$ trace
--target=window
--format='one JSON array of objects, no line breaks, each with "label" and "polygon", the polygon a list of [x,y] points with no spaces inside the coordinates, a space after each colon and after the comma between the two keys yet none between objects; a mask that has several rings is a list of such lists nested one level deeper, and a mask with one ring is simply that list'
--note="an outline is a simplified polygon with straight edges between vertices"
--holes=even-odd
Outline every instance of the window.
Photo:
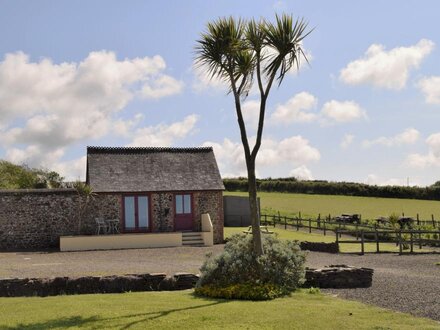
[{"label": "window", "polygon": [[123,200],[124,216],[124,231],[148,231],[150,226],[149,225],[149,196],[140,195],[138,196],[124,196]]},{"label": "window", "polygon": [[191,195],[189,194],[177,194],[175,196],[176,210],[176,214],[191,214],[192,212],[191,199]]}]

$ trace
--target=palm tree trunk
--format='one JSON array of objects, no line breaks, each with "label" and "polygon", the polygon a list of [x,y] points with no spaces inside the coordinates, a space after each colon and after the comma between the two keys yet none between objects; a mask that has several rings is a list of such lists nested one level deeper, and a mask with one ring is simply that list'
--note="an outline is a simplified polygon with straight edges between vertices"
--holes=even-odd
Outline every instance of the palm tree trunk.
[{"label": "palm tree trunk", "polygon": [[248,165],[248,188],[249,196],[250,212],[252,228],[253,242],[253,250],[256,255],[259,256],[264,254],[260,226],[260,222],[259,211],[257,201],[257,191],[255,169],[255,160],[249,160]]}]

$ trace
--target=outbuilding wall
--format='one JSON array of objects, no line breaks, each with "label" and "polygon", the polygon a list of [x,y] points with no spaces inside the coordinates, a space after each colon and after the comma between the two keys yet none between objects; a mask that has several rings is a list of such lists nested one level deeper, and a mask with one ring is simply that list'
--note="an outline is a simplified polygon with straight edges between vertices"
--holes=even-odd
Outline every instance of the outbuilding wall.
[{"label": "outbuilding wall", "polygon": [[[59,247],[59,237],[65,235],[77,235],[79,231],[79,209],[84,207],[86,200],[78,195],[75,189],[36,189],[34,190],[0,190],[0,249],[6,250],[13,249],[35,249],[55,247]],[[120,217],[120,197],[111,195],[97,195],[89,202],[81,220],[81,234],[93,234],[96,229],[95,218],[100,217],[111,219]]]},{"label": "outbuilding wall", "polygon": [[[59,237],[80,234],[85,235],[94,234],[96,230],[95,218],[116,219],[121,219],[121,194],[99,194],[91,198],[79,222],[79,211],[86,203],[86,199],[79,196],[75,189],[36,189],[34,190],[0,190],[0,250],[37,249],[55,248],[59,246]],[[223,243],[223,200],[221,191],[202,191],[193,193],[194,205],[194,231],[201,231],[201,214],[206,213],[210,214],[214,229],[214,243]],[[173,193],[151,193],[152,220],[154,232],[174,232],[174,218]]]}]

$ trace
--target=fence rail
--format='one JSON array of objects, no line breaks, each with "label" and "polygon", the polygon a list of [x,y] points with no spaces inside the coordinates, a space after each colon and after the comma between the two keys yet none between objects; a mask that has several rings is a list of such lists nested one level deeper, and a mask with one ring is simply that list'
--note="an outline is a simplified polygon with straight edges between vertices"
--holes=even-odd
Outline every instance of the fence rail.
[{"label": "fence rail", "polygon": [[[308,218],[306,219],[298,217],[290,217],[278,215],[272,215],[262,214],[260,217],[261,223],[265,225],[280,226],[287,228],[299,230],[300,228],[305,229],[310,233],[314,230],[321,230],[325,236],[328,232],[332,232],[336,237],[336,243],[341,244],[361,244],[361,254],[365,254],[365,243],[376,243],[376,252],[380,253],[380,243],[395,243],[399,248],[399,254],[403,254],[405,249],[409,249],[409,253],[413,253],[415,246],[422,250],[422,246],[440,246],[440,225],[438,230],[399,229],[359,223],[345,223],[337,221],[333,221],[330,217],[321,219],[319,216],[317,219]],[[356,237],[352,240],[345,238],[341,240],[343,234]]]}]

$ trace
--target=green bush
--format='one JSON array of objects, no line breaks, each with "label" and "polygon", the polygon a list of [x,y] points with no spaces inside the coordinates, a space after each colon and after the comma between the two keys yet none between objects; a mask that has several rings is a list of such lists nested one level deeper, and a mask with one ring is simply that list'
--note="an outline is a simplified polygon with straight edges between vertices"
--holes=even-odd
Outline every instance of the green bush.
[{"label": "green bush", "polygon": [[211,254],[201,267],[201,275],[196,287],[196,293],[212,297],[259,300],[264,299],[272,299],[279,296],[288,294],[298,288],[304,281],[305,267],[304,269],[305,256],[296,242],[281,240],[274,236],[263,236],[263,244],[265,253],[261,256],[257,257],[253,254],[252,235],[237,234],[230,237],[222,253],[214,258]]},{"label": "green bush", "polygon": [[233,284],[225,287],[221,287],[214,285],[205,285],[200,287],[196,287],[195,292],[196,296],[197,295],[205,296],[213,298],[235,299],[246,300],[270,300],[276,298],[284,293],[277,287],[271,284],[264,284],[244,283],[242,284]]}]

